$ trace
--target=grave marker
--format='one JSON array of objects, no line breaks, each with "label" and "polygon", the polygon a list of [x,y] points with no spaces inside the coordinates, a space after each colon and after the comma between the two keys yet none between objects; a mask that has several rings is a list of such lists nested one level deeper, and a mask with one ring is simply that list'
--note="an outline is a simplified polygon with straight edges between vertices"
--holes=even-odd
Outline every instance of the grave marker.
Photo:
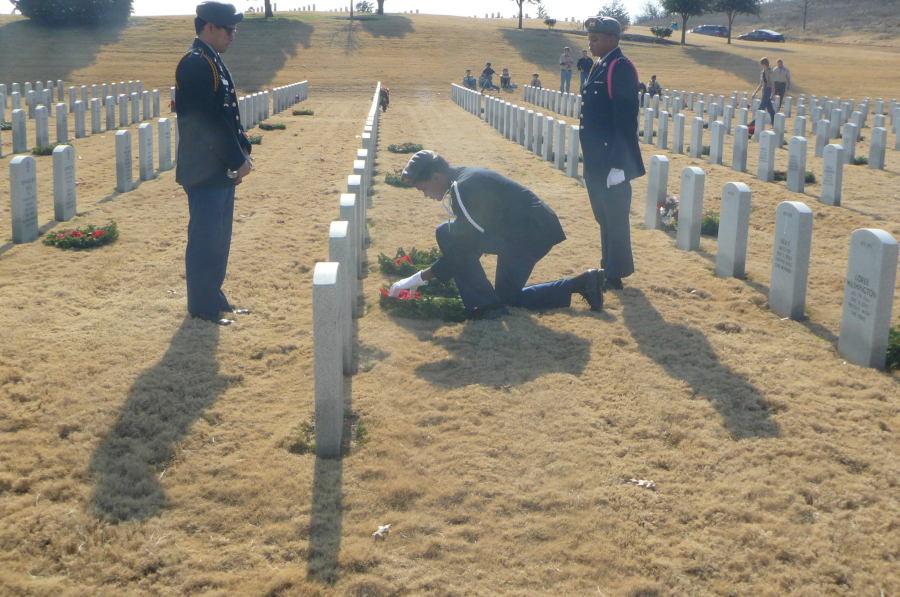
[{"label": "grave marker", "polygon": [[725,135],[725,127],[723,122],[719,121],[713,121],[711,128],[711,138],[709,162],[713,164],[720,165],[723,163],[724,141]]},{"label": "grave marker", "polygon": [[165,117],[158,120],[158,151],[159,171],[165,171],[170,170],[173,166],[172,162],[171,145],[171,121]]},{"label": "grave marker", "polygon": [[580,127],[577,125],[571,125],[568,129],[566,172],[570,177],[578,177],[579,157],[579,145],[580,141],[579,137]]},{"label": "grave marker", "polygon": [[[37,239],[39,233],[37,217],[37,189],[35,160],[30,156],[16,156],[10,162],[11,204],[11,219],[13,243],[26,243]],[[24,115],[23,111],[19,110]]]},{"label": "grave marker", "polygon": [[838,349],[839,353],[850,362],[863,366],[883,369],[885,365],[898,258],[898,243],[888,232],[877,229],[856,229],[851,237]]},{"label": "grave marker", "polygon": [[804,312],[812,232],[813,213],[803,202],[786,201],[778,205],[776,216],[776,224],[769,295],[769,306],[777,314],[797,320],[803,319]]},{"label": "grave marker", "polygon": [[844,150],[842,146],[837,144],[829,144],[824,148],[822,192],[821,192],[820,201],[828,205],[839,206],[841,202],[842,188],[842,179],[843,167],[845,162],[844,155]]},{"label": "grave marker", "polygon": [[695,117],[692,121],[691,134],[691,142],[689,150],[689,156],[693,158],[702,158],[703,132],[703,119],[699,117]]},{"label": "grave marker", "polygon": [[669,112],[665,111],[661,111],[659,118],[659,126],[657,134],[657,139],[656,146],[660,149],[664,150],[668,148],[668,144]]},{"label": "grave marker", "polygon": [[736,127],[733,146],[732,169],[738,172],[746,172],[748,144],[749,144],[749,135],[748,126],[740,125]]},{"label": "grave marker", "polygon": [[829,140],[828,136],[830,127],[830,122],[827,120],[818,120],[816,127],[816,136],[815,157],[822,157],[825,145],[827,145]]},{"label": "grave marker", "polygon": [[883,170],[885,166],[885,151],[887,144],[887,129],[883,127],[872,128],[872,135],[868,160],[870,169],[879,169]]},{"label": "grave marker", "polygon": [[659,226],[659,205],[665,202],[667,195],[667,188],[669,165],[669,160],[664,155],[653,155],[650,160],[650,165],[645,210],[645,227],[648,229],[657,229]]},{"label": "grave marker", "polygon": [[313,331],[314,347],[316,455],[321,458],[339,458],[341,453],[344,401],[342,366],[342,343],[343,327],[340,320],[341,289],[339,281],[340,267],[338,263],[330,262],[316,263],[313,276]]},{"label": "grave marker", "polygon": [[790,191],[794,192],[803,193],[805,188],[805,181],[807,150],[807,141],[804,137],[798,136],[793,136],[789,143],[789,160],[787,178],[787,186]]},{"label": "grave marker", "polygon": [[56,116],[56,131],[57,143],[64,144],[68,142],[68,128],[67,119],[68,113],[65,104],[61,103],[57,105]]},{"label": "grave marker", "polygon": [[49,127],[47,109],[43,106],[39,106],[34,110],[35,127],[36,147],[45,147],[50,145],[49,138]]},{"label": "grave marker", "polygon": [[139,168],[140,181],[146,181],[154,178],[153,149],[153,131],[152,126],[148,123],[144,123],[138,126]]},{"label": "grave marker", "polygon": [[844,150],[844,162],[849,164],[854,161],[855,155],[856,142],[858,135],[858,130],[857,125],[849,122],[842,126],[841,132],[842,138],[842,146]]},{"label": "grave marker", "polygon": [[340,284],[342,288],[341,299],[342,346],[343,370],[345,375],[351,375],[356,372],[352,359],[352,320],[354,316],[352,305],[356,298],[351,293],[353,288],[350,273],[352,266],[349,222],[345,221],[332,221],[329,230],[329,261],[339,263]]},{"label": "grave marker", "polygon": [[86,136],[85,119],[85,103],[79,100],[75,102],[74,109],[75,133],[75,138],[82,138]]},{"label": "grave marker", "polygon": [[759,147],[759,154],[757,172],[758,179],[766,182],[770,182],[774,180],[774,165],[775,151],[777,136],[774,131],[765,131],[760,138]]},{"label": "grave marker", "polygon": [[132,170],[132,155],[131,132],[128,130],[121,130],[116,132],[116,171],[117,183],[116,190],[121,193],[129,192],[132,188],[133,177]]},{"label": "grave marker", "polygon": [[75,149],[69,145],[58,145],[53,151],[54,208],[54,219],[61,222],[71,220],[76,214],[76,187],[75,164]]},{"label": "grave marker", "polygon": [[720,223],[719,223],[715,272],[719,277],[744,277],[751,205],[751,190],[746,184],[739,182],[729,182],[724,187],[721,205]]},{"label": "grave marker", "polygon": [[674,116],[673,123],[674,132],[673,145],[673,151],[678,154],[684,154],[684,146],[683,142],[684,136],[684,131],[685,115],[682,113],[678,113]]},{"label": "grave marker", "polygon": [[703,209],[703,197],[705,181],[705,173],[700,167],[686,167],[683,171],[681,178],[681,189],[678,224],[676,239],[676,245],[678,249],[689,251],[698,250],[700,246],[700,231]]}]

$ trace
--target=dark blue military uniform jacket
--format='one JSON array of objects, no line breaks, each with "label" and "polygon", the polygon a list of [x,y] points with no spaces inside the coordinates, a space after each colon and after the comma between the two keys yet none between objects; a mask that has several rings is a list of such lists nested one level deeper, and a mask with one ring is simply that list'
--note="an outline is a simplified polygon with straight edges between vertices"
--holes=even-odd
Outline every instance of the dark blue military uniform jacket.
[{"label": "dark blue military uniform jacket", "polygon": [[[580,138],[584,159],[584,168],[605,178],[612,167],[623,170],[627,180],[643,176],[645,171],[638,141],[638,125],[639,103],[637,74],[632,64],[623,55],[620,48],[616,48],[605,57],[600,64],[594,66],[582,90],[582,108]],[[618,59],[612,75],[612,99],[608,88],[608,70],[611,63]]]},{"label": "dark blue military uniform jacket", "polygon": [[[531,191],[518,183],[490,170],[470,167],[453,168],[451,172],[450,207],[456,219],[448,225],[455,245],[479,247],[483,253],[498,254],[503,251],[514,251],[532,254],[539,258],[566,238],[558,218],[554,211]],[[449,266],[441,258],[432,265],[432,271],[440,279],[450,278]]]},{"label": "dark blue military uniform jacket", "polygon": [[175,99],[179,136],[176,177],[176,181],[183,186],[221,186],[234,184],[226,175],[227,170],[238,170],[251,152],[251,146],[241,125],[237,94],[230,74],[218,54],[199,38],[194,41],[192,48],[179,62],[176,72],[176,92]]}]

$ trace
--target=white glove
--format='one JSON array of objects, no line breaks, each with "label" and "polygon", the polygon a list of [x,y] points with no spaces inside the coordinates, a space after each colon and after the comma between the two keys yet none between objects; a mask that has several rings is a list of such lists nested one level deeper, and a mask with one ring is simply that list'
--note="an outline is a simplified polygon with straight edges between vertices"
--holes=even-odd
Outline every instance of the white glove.
[{"label": "white glove", "polygon": [[622,183],[625,182],[625,174],[623,170],[615,168],[612,168],[608,174],[607,183],[607,187],[610,188]]},{"label": "white glove", "polygon": [[389,296],[396,298],[402,290],[414,290],[421,286],[426,284],[427,282],[422,279],[422,272],[420,271],[415,274],[407,278],[400,280],[392,285],[389,292]]}]

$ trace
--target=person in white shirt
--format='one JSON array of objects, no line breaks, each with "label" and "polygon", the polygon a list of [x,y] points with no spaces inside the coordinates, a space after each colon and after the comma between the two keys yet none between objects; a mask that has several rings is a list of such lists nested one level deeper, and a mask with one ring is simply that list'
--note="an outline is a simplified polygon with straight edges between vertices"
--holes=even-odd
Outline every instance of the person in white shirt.
[{"label": "person in white shirt", "polygon": [[790,71],[784,65],[783,61],[779,59],[776,63],[777,64],[776,68],[772,70],[772,81],[774,89],[774,93],[778,96],[778,106],[777,111],[780,111],[784,97],[791,86],[791,80]]},{"label": "person in white shirt", "polygon": [[569,93],[570,91],[572,72],[575,62],[574,58],[569,47],[565,47],[563,53],[560,57],[559,62],[561,69],[561,75],[560,92]]}]

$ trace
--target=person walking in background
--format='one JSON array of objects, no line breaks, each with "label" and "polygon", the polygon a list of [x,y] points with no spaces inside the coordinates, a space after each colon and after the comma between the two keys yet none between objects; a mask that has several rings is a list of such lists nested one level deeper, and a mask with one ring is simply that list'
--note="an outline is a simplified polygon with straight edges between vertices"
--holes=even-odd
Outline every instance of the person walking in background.
[{"label": "person walking in background", "polygon": [[[490,170],[472,167],[453,167],[441,156],[430,150],[422,150],[413,155],[402,172],[402,178],[429,198],[440,202],[449,196],[448,212],[452,212],[454,219],[437,227],[435,234],[442,256],[429,267],[392,285],[389,294],[396,297],[403,290],[413,291],[433,279],[454,280],[469,316],[474,319],[493,318],[507,313],[507,306],[538,310],[570,307],[572,294],[582,294],[592,310],[602,310],[602,271],[590,269],[577,276],[540,284],[525,286],[535,266],[555,246],[567,238],[555,212],[531,191],[518,183]],[[495,285],[489,282],[480,261],[482,254],[497,255]]]},{"label": "person walking in background", "polygon": [[188,198],[189,212],[188,238],[185,256],[188,312],[194,317],[226,325],[233,322],[229,319],[220,319],[221,312],[248,313],[246,309],[234,309],[221,289],[225,278],[231,241],[235,188],[251,171],[251,145],[242,127],[234,82],[220,55],[233,43],[237,24],[244,18],[232,5],[215,2],[204,2],[196,7],[195,29],[197,36],[190,50],[180,61],[176,69],[177,123],[180,141],[177,158],[176,182],[184,187]]},{"label": "person walking in background", "polygon": [[578,61],[576,65],[580,75],[579,93],[583,90],[585,82],[586,81],[594,63],[592,59],[591,59],[587,50],[583,50],[582,56]]},{"label": "person walking in background", "polygon": [[584,159],[583,174],[594,216],[600,227],[601,251],[601,268],[605,271],[605,288],[619,289],[623,288],[622,279],[635,272],[630,239],[629,215],[632,192],[630,180],[644,175],[645,171],[638,140],[638,75],[634,66],[623,54],[619,46],[621,27],[617,20],[607,17],[591,17],[585,21],[585,28],[588,33],[591,53],[600,59],[592,70],[582,92],[582,108],[580,138]]},{"label": "person walking in background", "polygon": [[651,98],[657,95],[661,95],[662,89],[660,85],[657,80],[657,76],[652,74],[649,86],[648,85],[646,89],[646,93],[649,93]]},{"label": "person walking in background", "polygon": [[772,79],[772,73],[769,61],[767,57],[763,57],[759,62],[761,67],[760,82],[756,90],[752,93],[751,102],[756,96],[758,92],[762,91],[761,99],[759,109],[766,110],[774,123],[775,110],[772,101],[772,94],[773,90]]},{"label": "person walking in background", "polygon": [[791,85],[791,80],[790,71],[784,65],[783,61],[780,58],[776,63],[776,67],[772,71],[772,79],[774,94],[778,96],[778,106],[776,112],[780,112],[784,98]]},{"label": "person walking in background", "polygon": [[569,47],[565,47],[559,61],[561,69],[560,84],[560,91],[564,93],[570,92],[572,70],[575,64],[574,58]]}]

